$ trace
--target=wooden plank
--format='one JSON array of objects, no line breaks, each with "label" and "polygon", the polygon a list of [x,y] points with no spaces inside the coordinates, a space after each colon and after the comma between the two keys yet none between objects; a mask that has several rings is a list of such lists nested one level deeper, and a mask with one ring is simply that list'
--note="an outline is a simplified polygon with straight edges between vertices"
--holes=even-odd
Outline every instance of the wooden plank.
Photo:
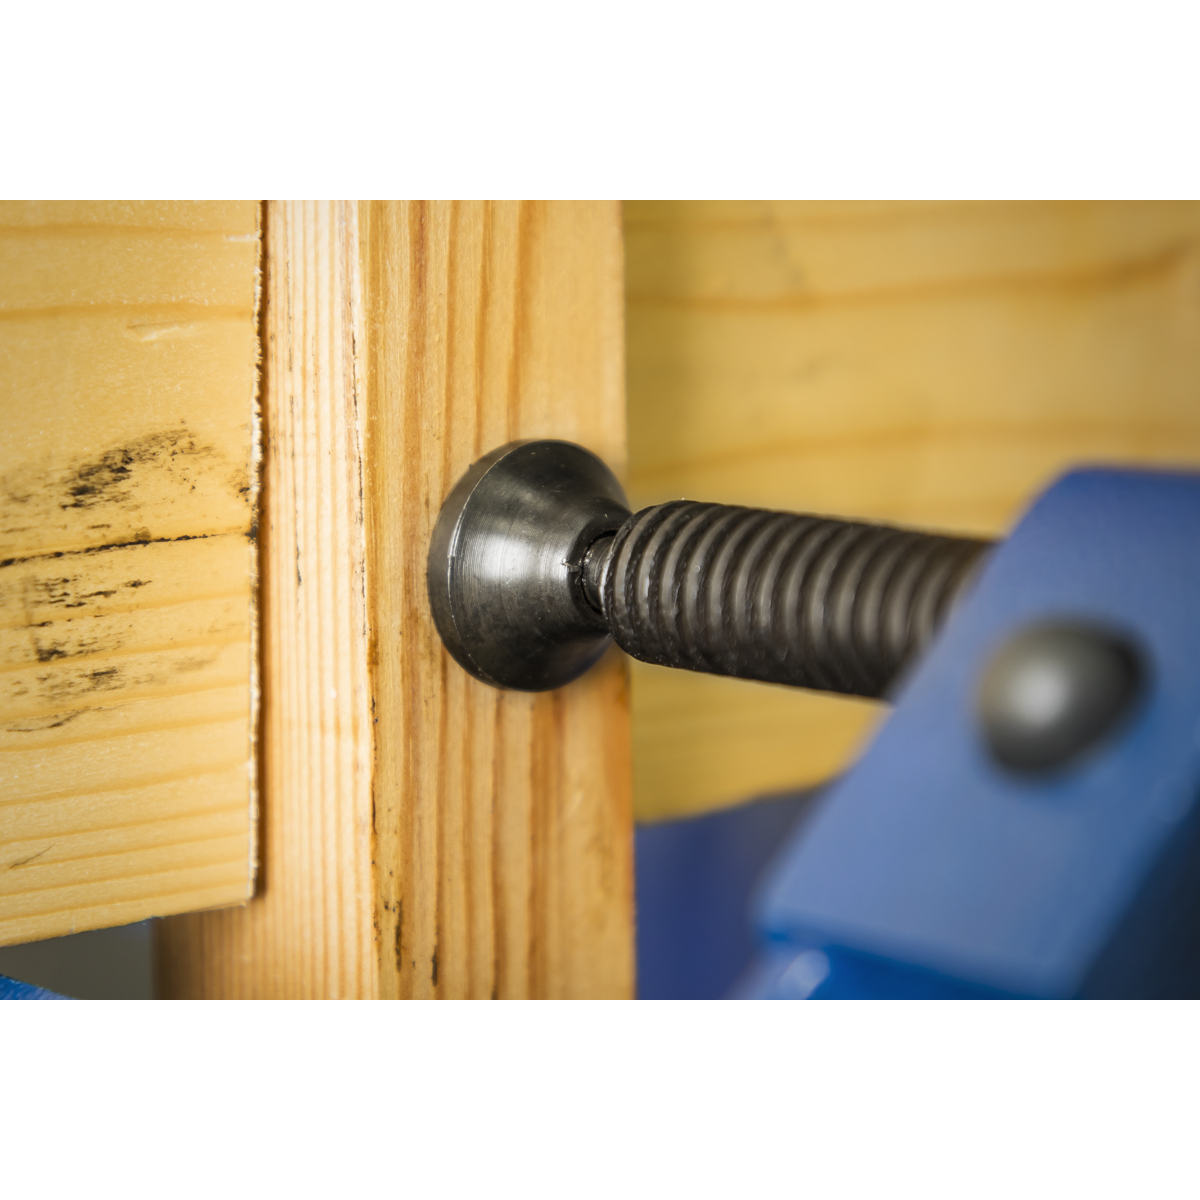
[{"label": "wooden plank", "polygon": [[346,203],[277,203],[268,205],[264,226],[265,290],[263,321],[263,456],[261,628],[262,684],[261,763],[262,867],[257,898],[243,909],[180,917],[166,924],[159,937],[160,995],[205,998],[344,998],[374,995],[377,975],[373,910],[371,802],[372,736],[368,678],[362,434],[364,330],[357,207]]},{"label": "wooden plank", "polygon": [[257,204],[18,203],[0,203],[0,945],[244,900],[253,884],[253,603],[256,572],[255,301],[259,249]]},{"label": "wooden plank", "polygon": [[536,696],[495,691],[467,677],[447,658],[430,623],[424,581],[426,547],[441,501],[470,462],[493,446],[521,437],[560,437],[583,443],[621,471],[624,461],[620,224],[615,204],[373,205],[368,242],[373,312],[378,322],[369,374],[377,397],[370,468],[373,534],[379,577],[393,582],[376,593],[380,649],[377,677],[381,728],[376,793],[380,861],[397,864],[380,880],[380,925],[392,969],[381,983],[383,995],[571,996],[624,995],[632,991],[632,886],[624,667],[616,658],[564,690]]},{"label": "wooden plank", "polygon": [[440,504],[462,471],[483,452],[515,437],[554,436],[583,442],[621,469],[624,449],[620,220],[615,204],[385,204],[268,207],[264,616],[264,888],[245,911],[197,915],[168,922],[162,940],[163,990],[176,996],[626,996],[633,986],[631,824],[626,672],[619,656],[568,689],[538,697],[493,691],[466,676],[441,648],[428,611],[423,570],[429,535]]},{"label": "wooden plank", "polygon": [[[1002,535],[1030,498],[1061,470],[1076,462],[1200,463],[1200,206],[1195,203],[703,203],[630,203],[626,209],[631,499],[638,505],[685,497],[893,521],[929,528]],[[883,712],[864,702],[685,676],[635,663],[633,678],[636,807],[640,820],[696,811],[789,787],[818,783],[844,766]]]}]

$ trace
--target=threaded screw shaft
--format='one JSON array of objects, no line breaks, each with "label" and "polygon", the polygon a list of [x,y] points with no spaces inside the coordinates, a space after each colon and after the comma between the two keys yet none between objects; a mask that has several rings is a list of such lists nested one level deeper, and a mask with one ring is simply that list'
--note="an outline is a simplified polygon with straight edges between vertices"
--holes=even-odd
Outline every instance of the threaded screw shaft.
[{"label": "threaded screw shaft", "polygon": [[602,612],[618,644],[632,657],[660,665],[869,697],[884,696],[907,663],[929,642],[991,543],[832,519],[680,500],[642,510],[589,550],[583,565],[583,590],[589,602]]}]

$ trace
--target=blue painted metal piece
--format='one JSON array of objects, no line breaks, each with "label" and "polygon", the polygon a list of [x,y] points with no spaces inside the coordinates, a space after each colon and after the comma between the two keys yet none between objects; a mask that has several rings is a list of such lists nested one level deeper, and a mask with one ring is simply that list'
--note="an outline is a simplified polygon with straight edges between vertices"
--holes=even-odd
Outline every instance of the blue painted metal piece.
[{"label": "blue painted metal piece", "polygon": [[765,868],[812,805],[813,793],[805,792],[757,801],[704,815],[639,826],[635,832],[638,996],[642,999],[720,999],[736,985],[755,957],[756,939],[749,915],[749,900]]},{"label": "blue painted metal piece", "polygon": [[[1089,469],[1067,475],[1041,497],[1009,539],[993,552],[972,592],[901,689],[895,711],[862,761],[831,790],[768,875],[756,912],[765,950],[743,996],[823,998],[869,996],[1200,997],[1200,684],[1200,475]],[[1126,632],[1144,653],[1151,674],[1140,706],[1110,738],[1074,765],[1044,776],[1021,777],[992,764],[974,711],[980,674],[997,647],[1028,623],[1049,619],[1088,619]]]},{"label": "blue painted metal piece", "polygon": [[0,975],[0,1001],[7,1000],[65,1000],[70,998],[48,990],[12,979],[6,976]]}]

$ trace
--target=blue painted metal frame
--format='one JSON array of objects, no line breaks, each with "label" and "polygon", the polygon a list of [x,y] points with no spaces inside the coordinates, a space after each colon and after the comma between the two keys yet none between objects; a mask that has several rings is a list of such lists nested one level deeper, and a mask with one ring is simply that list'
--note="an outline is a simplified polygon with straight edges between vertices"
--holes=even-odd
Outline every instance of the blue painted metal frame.
[{"label": "blue painted metal frame", "polygon": [[[1095,470],[1070,473],[1040,498],[1012,536],[991,555],[973,591],[900,691],[895,711],[862,761],[830,791],[771,872],[757,907],[764,952],[744,996],[1200,996],[1200,640],[1200,476],[1179,473]],[[1123,630],[1143,649],[1151,670],[1142,705],[1112,737],[1074,767],[1034,780],[1009,774],[989,760],[975,716],[975,693],[984,664],[1005,639],[1033,620],[1085,618]]]},{"label": "blue painted metal frame", "polygon": [[736,987],[755,957],[756,938],[749,914],[750,899],[767,865],[813,805],[813,792],[764,799],[703,815],[640,826],[635,831],[638,993],[640,999],[720,999]]},{"label": "blue painted metal frame", "polygon": [[64,1000],[69,998],[57,993],[0,975],[0,1001],[7,1000]]}]

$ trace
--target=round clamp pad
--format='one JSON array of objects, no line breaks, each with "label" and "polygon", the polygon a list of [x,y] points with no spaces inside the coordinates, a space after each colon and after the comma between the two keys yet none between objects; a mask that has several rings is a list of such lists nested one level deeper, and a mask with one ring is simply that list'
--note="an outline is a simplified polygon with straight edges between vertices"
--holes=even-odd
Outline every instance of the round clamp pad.
[{"label": "round clamp pad", "polygon": [[984,672],[978,698],[979,713],[990,754],[999,764],[1018,772],[1044,772],[1064,766],[1108,737],[1132,709],[1146,682],[1146,666],[1133,641],[1116,631],[1081,621],[1059,621],[1032,624],[1009,639],[993,656]]},{"label": "round clamp pad", "polygon": [[528,691],[548,690],[572,681],[597,661],[611,640],[606,622],[585,597],[581,579],[584,554],[599,538],[614,533],[630,515],[623,489],[605,463],[582,447],[564,441],[517,441],[496,449],[471,466],[446,499],[436,523],[427,561],[427,586],[436,628],[450,653],[473,676],[493,686]]}]

